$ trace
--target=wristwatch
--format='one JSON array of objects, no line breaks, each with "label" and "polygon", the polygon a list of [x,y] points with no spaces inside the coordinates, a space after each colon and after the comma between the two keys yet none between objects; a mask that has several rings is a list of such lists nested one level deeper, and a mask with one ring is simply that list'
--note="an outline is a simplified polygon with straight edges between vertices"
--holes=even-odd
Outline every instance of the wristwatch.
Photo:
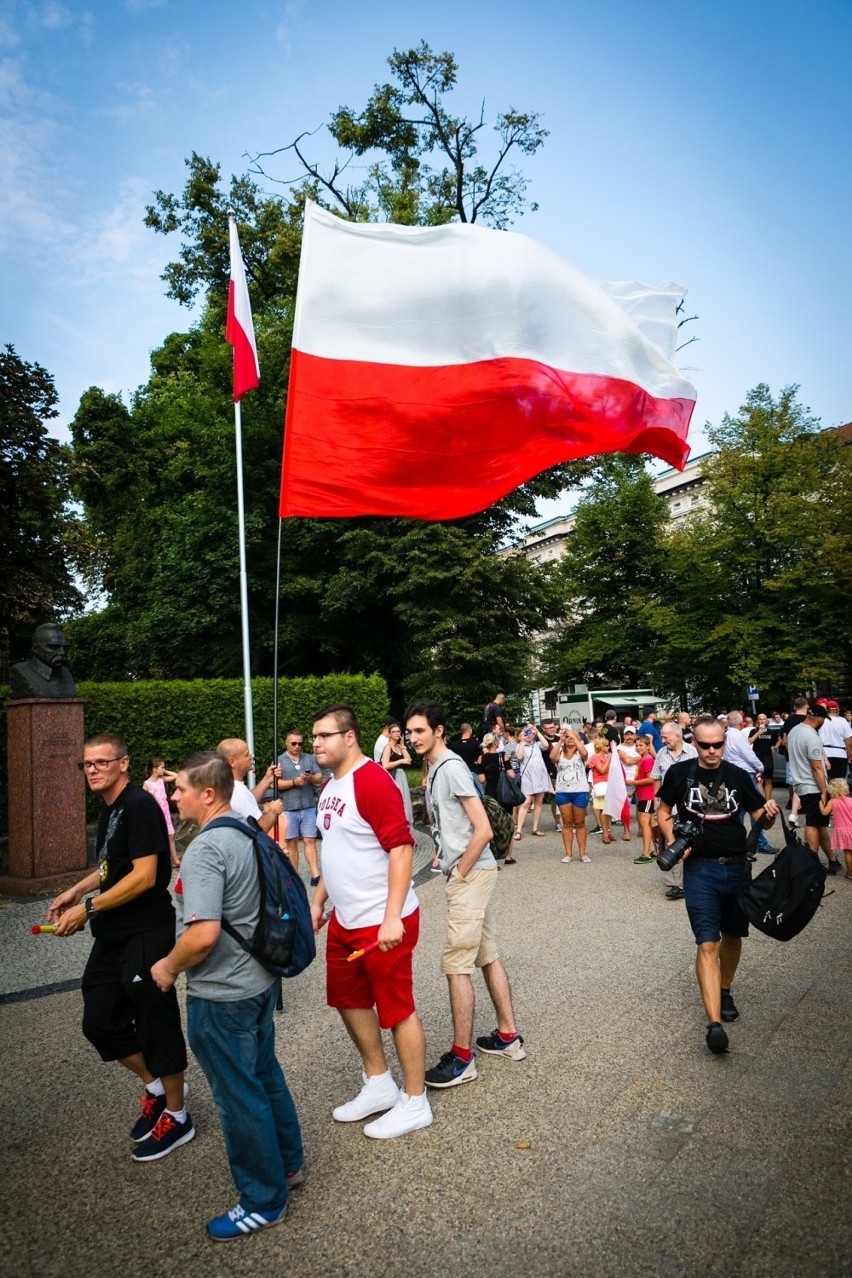
[{"label": "wristwatch", "polygon": [[95,917],[94,900],[94,896],[85,899],[85,905],[86,917],[89,922]]}]

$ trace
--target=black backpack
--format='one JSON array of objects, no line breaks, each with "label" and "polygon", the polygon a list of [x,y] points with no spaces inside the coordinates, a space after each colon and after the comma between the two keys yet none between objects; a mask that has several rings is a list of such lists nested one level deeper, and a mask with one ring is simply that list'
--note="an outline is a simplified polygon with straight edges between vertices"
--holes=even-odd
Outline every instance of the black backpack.
[{"label": "black backpack", "polygon": [[258,920],[253,936],[247,938],[240,935],[224,917],[221,921],[223,929],[248,953],[268,971],[276,976],[288,978],[299,974],[312,962],[316,954],[315,936],[305,886],[289,860],[274,841],[252,821],[248,824],[234,817],[218,817],[204,827],[204,832],[220,827],[236,829],[253,840],[260,890],[260,906]]},{"label": "black backpack", "polygon": [[779,941],[785,942],[799,934],[815,915],[823,897],[827,872],[816,854],[810,851],[790,828],[781,812],[785,835],[785,845],[766,869],[750,882],[744,883],[738,891],[738,902],[748,919],[757,929]]}]

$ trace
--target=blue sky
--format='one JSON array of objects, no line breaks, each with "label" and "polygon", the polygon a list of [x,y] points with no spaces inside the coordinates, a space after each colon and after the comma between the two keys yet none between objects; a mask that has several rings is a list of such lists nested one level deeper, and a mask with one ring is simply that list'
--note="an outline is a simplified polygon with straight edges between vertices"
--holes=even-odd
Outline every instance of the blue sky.
[{"label": "blue sky", "polygon": [[700,340],[678,357],[699,390],[692,451],[704,451],[702,424],[737,408],[755,383],[801,383],[801,398],[828,427],[852,419],[849,304],[852,270],[849,64],[852,8],[847,0],[721,0],[715,6],[631,0],[432,3],[417,17],[414,4],[302,0],[2,0],[0,10],[0,248],[3,281],[0,340],[53,373],[60,395],[60,433],[88,385],[127,393],[147,379],[149,351],[192,317],[164,296],[160,273],[177,246],[141,225],[152,190],[180,191],[192,149],[218,160],[226,176],[246,169],[245,153],[271,149],[320,124],[342,103],[359,106],[386,72],[386,55],[426,39],[435,50],[451,50],[461,66],[455,110],[493,115],[508,105],[541,112],[551,135],[541,153],[523,164],[540,209],[516,224],[596,278],[682,283]]}]

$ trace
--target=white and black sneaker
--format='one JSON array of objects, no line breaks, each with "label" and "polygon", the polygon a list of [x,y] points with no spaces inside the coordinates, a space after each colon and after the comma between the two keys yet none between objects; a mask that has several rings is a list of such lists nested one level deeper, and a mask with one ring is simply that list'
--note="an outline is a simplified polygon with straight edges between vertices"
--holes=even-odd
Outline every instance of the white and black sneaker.
[{"label": "white and black sneaker", "polygon": [[524,1040],[519,1034],[508,1042],[500,1037],[499,1033],[496,1028],[490,1035],[476,1038],[477,1049],[486,1053],[498,1055],[514,1061],[520,1061],[526,1058],[526,1053],[523,1046]]},{"label": "white and black sneaker", "polygon": [[434,1088],[447,1088],[475,1080],[478,1076],[474,1054],[468,1062],[463,1060],[451,1050],[443,1054],[436,1066],[426,1071],[425,1078],[426,1086]]}]

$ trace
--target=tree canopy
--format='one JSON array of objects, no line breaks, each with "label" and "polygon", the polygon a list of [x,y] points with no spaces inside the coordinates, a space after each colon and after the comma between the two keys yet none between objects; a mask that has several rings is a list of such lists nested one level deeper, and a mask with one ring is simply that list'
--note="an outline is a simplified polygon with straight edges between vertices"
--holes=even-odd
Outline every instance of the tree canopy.
[{"label": "tree canopy", "polygon": [[87,546],[80,523],[70,506],[69,451],[49,435],[46,424],[57,416],[57,396],[52,376],[40,365],[22,360],[10,344],[0,351],[0,581],[0,630],[4,635],[4,647],[14,661],[26,654],[34,626],[77,609],[82,601],[74,576],[75,564],[86,557]]}]

